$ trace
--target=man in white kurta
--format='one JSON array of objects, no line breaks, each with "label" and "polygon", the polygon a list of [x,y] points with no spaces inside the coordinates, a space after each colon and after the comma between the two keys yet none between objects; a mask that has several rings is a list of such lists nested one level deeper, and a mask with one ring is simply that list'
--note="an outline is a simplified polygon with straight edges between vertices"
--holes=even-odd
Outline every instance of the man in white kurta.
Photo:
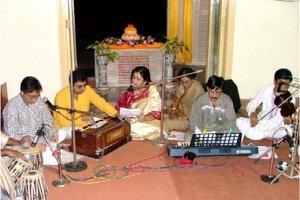
[{"label": "man in white kurta", "polygon": [[[269,137],[280,138],[287,134],[292,135],[293,130],[291,124],[285,124],[279,108],[275,105],[274,101],[278,93],[286,91],[288,87],[292,80],[292,76],[291,72],[287,69],[280,69],[275,72],[274,79],[274,84],[263,87],[257,94],[248,104],[246,108],[247,113],[250,118],[237,118],[237,126],[247,138],[254,140],[258,140]],[[257,115],[256,110],[260,105],[262,103],[262,109]]]}]

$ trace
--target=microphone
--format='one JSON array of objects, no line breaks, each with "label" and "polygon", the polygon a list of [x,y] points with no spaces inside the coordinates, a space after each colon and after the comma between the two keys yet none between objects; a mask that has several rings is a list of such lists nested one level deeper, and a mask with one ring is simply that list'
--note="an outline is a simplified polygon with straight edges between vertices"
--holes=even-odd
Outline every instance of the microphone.
[{"label": "microphone", "polygon": [[47,105],[51,110],[56,111],[57,107],[58,106],[53,105],[47,98],[48,97],[44,97],[42,98],[45,104],[47,104]]},{"label": "microphone", "polygon": [[39,129],[34,137],[33,142],[32,140],[31,147],[33,147],[33,149],[36,145],[38,140],[41,135],[45,134],[43,130],[44,126],[44,125],[43,123],[40,129]]},{"label": "microphone", "polygon": [[292,137],[288,134],[287,134],[281,138],[277,141],[277,144],[274,144],[277,146],[281,144],[282,142],[287,141],[289,145],[290,148],[293,148],[294,147],[294,143]]},{"label": "microphone", "polygon": [[286,140],[287,140],[288,136],[287,138],[287,135],[284,136],[277,141],[277,143],[273,144],[275,147],[279,145]]},{"label": "microphone", "polygon": [[294,144],[293,139],[289,134],[287,134],[287,138],[286,139],[288,143],[290,148],[294,148]]}]

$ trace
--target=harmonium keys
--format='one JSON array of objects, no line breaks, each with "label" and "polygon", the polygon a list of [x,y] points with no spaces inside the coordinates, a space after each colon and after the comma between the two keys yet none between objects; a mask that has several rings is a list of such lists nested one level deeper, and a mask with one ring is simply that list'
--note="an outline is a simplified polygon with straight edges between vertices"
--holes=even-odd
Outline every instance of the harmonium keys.
[{"label": "harmonium keys", "polygon": [[[131,140],[130,131],[131,133],[130,123],[125,120],[121,120],[117,118],[107,118],[105,122],[101,122],[99,126],[101,128],[97,128],[93,126],[89,128],[84,126],[83,129],[79,129],[75,131],[75,138],[76,152],[80,154],[88,156],[94,158],[99,158],[104,155],[127,143]],[[70,149],[73,150],[72,146]]]}]

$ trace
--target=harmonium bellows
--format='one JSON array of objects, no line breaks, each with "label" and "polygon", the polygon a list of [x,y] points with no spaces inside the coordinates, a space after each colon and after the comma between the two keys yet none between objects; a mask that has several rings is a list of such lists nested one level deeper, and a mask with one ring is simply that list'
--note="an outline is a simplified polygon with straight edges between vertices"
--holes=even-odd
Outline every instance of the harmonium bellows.
[{"label": "harmonium bellows", "polygon": [[[88,156],[94,158],[98,158],[102,155],[104,155],[129,142],[131,139],[130,133],[131,131],[129,122],[125,120],[121,120],[117,118],[107,118],[107,123],[100,128],[99,129],[95,128],[81,129],[75,131],[75,136],[76,152],[80,154]],[[69,149],[73,150],[73,146]]]}]

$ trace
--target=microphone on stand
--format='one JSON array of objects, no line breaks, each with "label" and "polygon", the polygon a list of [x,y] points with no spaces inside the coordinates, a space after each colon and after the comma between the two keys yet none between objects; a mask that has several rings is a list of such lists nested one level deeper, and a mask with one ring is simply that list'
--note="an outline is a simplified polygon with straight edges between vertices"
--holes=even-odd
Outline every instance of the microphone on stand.
[{"label": "microphone on stand", "polygon": [[290,151],[291,154],[294,150],[295,149],[294,142],[293,138],[288,134],[287,133],[286,139],[289,145]]},{"label": "microphone on stand", "polygon": [[294,142],[292,137],[291,137],[288,133],[286,137],[288,137],[286,139],[288,143],[290,148],[293,148],[294,146]]},{"label": "microphone on stand", "polygon": [[57,107],[58,106],[53,105],[47,98],[48,97],[44,97],[42,98],[45,104],[47,104],[47,105],[51,110],[56,111]]},{"label": "microphone on stand", "polygon": [[35,148],[33,147],[35,147],[40,136],[43,136],[41,135],[45,134],[43,130],[44,126],[44,125],[43,123],[40,129],[39,129],[34,137],[33,141],[32,139],[31,147]]},{"label": "microphone on stand", "polygon": [[275,146],[276,147],[286,140],[287,140],[288,136],[286,135],[284,136],[277,141],[278,142],[274,144]]},{"label": "microphone on stand", "polygon": [[196,71],[189,73],[184,74],[177,76],[174,77],[170,79],[166,80],[161,80],[154,82],[153,82],[149,85],[157,85],[162,84],[168,81],[171,81],[182,78],[183,77],[191,75],[196,74],[203,72],[203,70],[196,70]]}]

